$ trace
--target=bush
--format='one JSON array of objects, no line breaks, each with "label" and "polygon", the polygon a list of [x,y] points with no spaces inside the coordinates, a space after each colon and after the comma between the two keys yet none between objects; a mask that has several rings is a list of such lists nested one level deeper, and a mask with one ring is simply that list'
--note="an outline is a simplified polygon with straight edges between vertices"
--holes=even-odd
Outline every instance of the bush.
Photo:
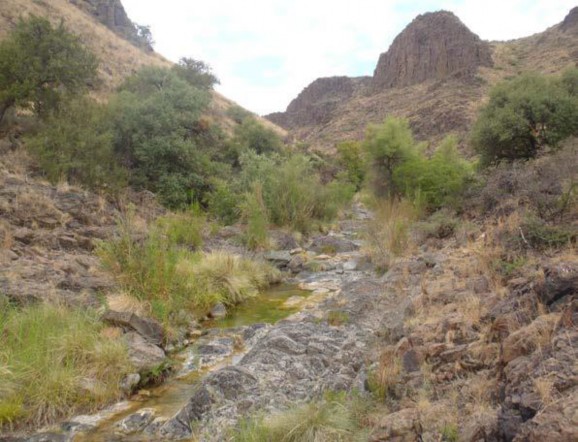
[{"label": "bush", "polygon": [[556,147],[560,141],[578,132],[578,96],[575,91],[575,83],[576,71],[567,71],[562,78],[550,78],[537,74],[526,74],[500,84],[491,91],[489,103],[481,111],[472,131],[472,144],[481,156],[481,165],[486,166],[496,164],[503,160],[507,161],[534,158],[540,150],[548,146]]},{"label": "bush", "polygon": [[174,65],[172,69],[177,75],[192,86],[196,88],[207,90],[213,89],[214,85],[220,83],[218,79],[212,71],[211,67],[202,61],[184,57],[179,60],[178,64]]},{"label": "bush", "polygon": [[0,123],[8,109],[15,105],[31,108],[36,114],[45,115],[57,108],[63,96],[78,94],[96,79],[98,63],[94,55],[83,46],[78,38],[66,30],[62,21],[56,28],[47,19],[33,16],[21,19],[12,33],[0,43]]},{"label": "bush", "polygon": [[0,333],[2,337],[2,351],[0,359],[0,429],[16,424],[26,424],[38,427],[80,412],[91,412],[122,397],[120,382],[124,376],[133,370],[128,359],[127,350],[122,341],[106,338],[101,333],[103,325],[99,320],[97,313],[91,310],[70,310],[62,306],[40,305],[18,309],[4,303],[0,317]]},{"label": "bush", "polygon": [[233,191],[228,183],[223,180],[217,180],[213,185],[213,190],[207,197],[207,204],[208,212],[226,225],[232,225],[240,218],[241,212],[239,205],[239,197]]},{"label": "bush", "polygon": [[363,160],[361,143],[353,141],[349,141],[337,145],[338,158],[339,164],[345,171],[346,176],[349,182],[355,186],[355,190],[357,191],[361,189],[365,176],[365,165]]},{"label": "bush", "polygon": [[131,170],[130,182],[137,187],[145,188],[159,194],[163,203],[172,208],[183,208],[188,206],[194,201],[201,201],[205,193],[210,190],[209,180],[219,175],[219,168],[211,159],[210,151],[204,148],[203,136],[209,129],[204,125],[201,115],[208,105],[210,97],[207,92],[194,88],[169,69],[148,67],[143,69],[123,84],[118,95],[111,104],[112,111],[115,149],[123,164]]},{"label": "bush", "polygon": [[265,127],[254,118],[244,118],[239,125],[235,127],[233,137],[231,142],[239,153],[249,149],[259,154],[279,152],[282,148],[283,144],[281,139],[274,130]]},{"label": "bush", "polygon": [[27,138],[27,146],[35,155],[44,174],[52,183],[56,183],[63,179],[71,183],[83,185],[93,190],[115,193],[121,189],[126,183],[126,171],[119,166],[113,150],[113,135],[107,117],[106,108],[87,98],[72,100],[59,111],[51,114],[43,124],[38,132]]}]

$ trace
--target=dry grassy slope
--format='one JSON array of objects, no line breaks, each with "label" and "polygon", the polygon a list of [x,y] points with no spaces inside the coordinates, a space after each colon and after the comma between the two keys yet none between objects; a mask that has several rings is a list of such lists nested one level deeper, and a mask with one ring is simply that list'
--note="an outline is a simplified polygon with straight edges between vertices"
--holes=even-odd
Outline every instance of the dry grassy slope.
[{"label": "dry grassy slope", "polygon": [[567,67],[578,63],[578,32],[562,32],[559,24],[541,33],[517,40],[491,43],[494,64],[492,68],[482,67],[474,81],[466,82],[451,80],[442,82],[430,81],[408,87],[389,89],[377,94],[367,93],[359,94],[336,109],[333,117],[328,124],[304,126],[290,130],[290,136],[309,143],[313,149],[332,152],[335,144],[344,140],[362,139],[367,123],[379,123],[389,114],[408,118],[418,139],[436,142],[451,132],[464,136],[471,125],[480,106],[486,101],[490,88],[498,82],[513,75],[529,71],[536,71],[550,74],[559,72]]},{"label": "dry grassy slope", "polygon": [[[82,41],[95,52],[101,61],[100,74],[102,82],[95,94],[100,98],[106,98],[125,78],[144,66],[170,66],[171,62],[156,53],[147,53],[137,48],[100,23],[94,18],[73,5],[67,0],[1,0],[0,5],[0,38],[5,37],[18,21],[19,17],[26,16],[30,14],[46,17],[56,23],[63,19],[68,29],[81,37]],[[211,117],[226,130],[230,130],[236,123],[226,116],[225,111],[236,103],[214,91],[214,97],[210,113]],[[284,136],[286,131],[265,120],[260,120],[266,125]]]}]

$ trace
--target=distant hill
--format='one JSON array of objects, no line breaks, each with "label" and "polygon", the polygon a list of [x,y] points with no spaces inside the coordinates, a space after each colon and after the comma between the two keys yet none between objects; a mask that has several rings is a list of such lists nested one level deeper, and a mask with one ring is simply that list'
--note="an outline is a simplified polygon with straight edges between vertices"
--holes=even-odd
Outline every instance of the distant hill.
[{"label": "distant hill", "polygon": [[372,77],[347,78],[342,76],[317,79],[303,90],[289,105],[286,111],[270,114],[265,117],[288,130],[291,137],[310,144],[313,149],[331,152],[337,142],[362,138],[367,124],[381,122],[389,114],[408,118],[418,139],[435,141],[450,133],[466,135],[480,105],[484,102],[491,87],[501,80],[528,71],[555,73],[578,63],[578,7],[573,9],[561,23],[535,35],[506,42],[486,42],[473,33],[452,12],[442,11],[419,15],[396,37],[387,52],[381,54]]}]

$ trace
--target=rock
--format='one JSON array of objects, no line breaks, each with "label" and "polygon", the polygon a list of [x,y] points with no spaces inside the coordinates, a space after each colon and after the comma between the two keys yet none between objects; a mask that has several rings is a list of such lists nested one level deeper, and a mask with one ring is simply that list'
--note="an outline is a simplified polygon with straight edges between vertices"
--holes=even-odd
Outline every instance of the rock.
[{"label": "rock", "polygon": [[288,263],[288,267],[293,273],[297,273],[303,269],[304,265],[306,262],[305,258],[301,255],[293,255],[292,260]]},{"label": "rock", "polygon": [[419,420],[419,412],[415,409],[409,408],[384,416],[378,423],[376,427],[372,432],[369,438],[371,442],[391,441],[408,442],[417,442],[421,440],[420,436],[421,430]]},{"label": "rock", "polygon": [[278,112],[267,115],[266,118],[278,125],[288,129],[292,127],[323,124],[329,121],[340,104],[352,97],[354,93],[362,88],[369,83],[369,77],[351,78],[343,76],[335,77],[319,78],[307,86],[288,106],[285,112]]},{"label": "rock", "polygon": [[534,418],[523,425],[514,439],[514,442],[555,442],[578,441],[578,389],[575,389],[572,393],[561,399],[556,401],[539,412]]},{"label": "rock", "polygon": [[352,241],[346,239],[330,235],[325,236],[319,236],[314,238],[310,248],[317,253],[339,253],[350,252],[358,250],[359,246]]},{"label": "rock", "polygon": [[137,332],[151,343],[157,345],[161,345],[164,340],[164,331],[162,325],[153,319],[149,318],[144,318],[130,312],[120,312],[111,310],[107,310],[101,318],[103,322],[116,326],[122,327],[126,329],[133,330]]},{"label": "rock", "polygon": [[127,393],[131,393],[134,389],[139,383],[141,379],[141,378],[140,374],[136,373],[132,373],[125,376],[122,380],[120,384],[120,386],[123,392]]},{"label": "rock", "polygon": [[128,416],[118,423],[115,427],[115,432],[125,435],[133,434],[143,430],[146,427],[152,422],[155,416],[155,410],[150,408],[144,408],[135,413]]},{"label": "rock", "polygon": [[560,26],[560,29],[564,32],[578,32],[578,7],[572,8],[563,21]]},{"label": "rock", "polygon": [[213,318],[214,319],[221,319],[227,316],[227,310],[224,304],[219,302],[213,307],[209,313],[209,317]]},{"label": "rock", "polygon": [[358,266],[358,262],[355,260],[349,260],[343,264],[343,269],[346,271],[353,271],[357,270]]},{"label": "rock", "polygon": [[269,236],[272,240],[274,244],[276,249],[281,250],[293,250],[298,249],[299,245],[295,238],[291,233],[285,232],[281,230],[274,230],[269,232]]},{"label": "rock", "polygon": [[445,11],[421,14],[413,20],[395,39],[386,53],[381,54],[373,76],[372,87],[377,90],[409,86],[429,79],[442,80],[453,76],[466,77],[473,77],[479,66],[492,66],[493,64],[489,45],[468,29],[453,13]]},{"label": "rock", "polygon": [[[506,364],[521,356],[526,355],[532,352],[543,345],[549,344],[551,335],[560,316],[559,314],[544,315],[539,317],[529,325],[518,330],[510,335],[503,341],[502,350],[502,361]],[[543,343],[540,341],[546,341]]]},{"label": "rock", "polygon": [[165,353],[161,348],[149,342],[139,334],[135,332],[129,332],[124,335],[123,338],[128,347],[129,358],[139,372],[151,370],[165,362]]},{"label": "rock", "polygon": [[26,442],[70,442],[70,437],[64,434],[54,433],[48,432],[46,433],[42,433],[34,435],[28,438],[26,438]]},{"label": "rock", "polygon": [[289,251],[271,251],[264,254],[263,258],[279,268],[283,268],[288,266],[288,265],[292,259],[292,257]]},{"label": "rock", "polygon": [[574,297],[578,296],[578,264],[574,263],[562,263],[549,266],[544,269],[545,277],[544,282],[536,289],[541,302],[550,306],[568,297]]}]

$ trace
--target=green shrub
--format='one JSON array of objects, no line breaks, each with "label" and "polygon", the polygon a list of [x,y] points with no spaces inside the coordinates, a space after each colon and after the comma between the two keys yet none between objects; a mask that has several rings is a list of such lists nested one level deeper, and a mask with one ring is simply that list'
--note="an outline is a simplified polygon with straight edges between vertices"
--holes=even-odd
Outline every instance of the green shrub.
[{"label": "green shrub", "polygon": [[68,103],[58,112],[51,114],[42,125],[39,131],[26,139],[27,146],[34,153],[45,176],[53,183],[65,180],[74,184],[79,184],[93,190],[117,193],[126,183],[126,171],[120,167],[113,149],[113,135],[108,121],[105,107],[87,98],[73,100]]},{"label": "green shrub", "polygon": [[252,250],[268,248],[269,243],[267,230],[269,225],[267,209],[263,200],[262,187],[260,181],[253,184],[253,191],[249,193],[245,194],[244,202],[242,206],[242,216],[246,224],[246,228],[244,236],[244,242],[247,247]]},{"label": "green shrub", "polygon": [[356,191],[360,190],[364,181],[365,175],[365,165],[363,159],[361,142],[349,141],[348,142],[344,142],[337,145],[338,158],[339,164],[345,171],[346,176],[349,182],[354,185]]},{"label": "green shrub", "polygon": [[207,204],[208,212],[226,225],[233,225],[240,217],[239,196],[233,192],[230,185],[225,180],[219,180],[214,183],[213,190],[207,197]]},{"label": "green shrub", "polygon": [[218,79],[212,71],[211,67],[202,61],[184,57],[179,60],[178,64],[174,65],[172,69],[178,76],[195,88],[210,90],[214,88],[214,85],[220,83]]},{"label": "green shrub", "polygon": [[233,137],[231,142],[240,153],[248,149],[260,154],[278,152],[282,149],[282,141],[278,134],[273,130],[264,126],[254,118],[244,118],[239,125],[235,127]]},{"label": "green shrub", "polygon": [[85,90],[88,84],[96,80],[98,63],[94,55],[83,46],[79,38],[67,31],[62,21],[56,28],[48,20],[32,15],[25,19],[21,19],[9,36],[0,43],[0,123],[8,109],[15,105],[30,107],[36,114],[45,115],[57,108],[63,96],[77,94]]},{"label": "green shrub", "polygon": [[576,243],[578,236],[578,232],[576,228],[572,226],[560,225],[550,225],[536,217],[529,217],[520,225],[520,236],[522,236],[519,240],[526,242],[532,247],[538,250],[556,249]]},{"label": "green shrub", "polygon": [[183,208],[188,206],[194,201],[200,201],[210,189],[209,181],[219,174],[221,169],[212,161],[210,149],[205,146],[206,142],[204,136],[209,133],[209,127],[200,119],[209,102],[210,96],[208,92],[193,87],[169,69],[149,67],[143,69],[125,81],[116,97],[112,100],[111,109],[113,124],[115,150],[123,165],[131,170],[130,182],[135,186],[158,192],[164,204],[173,208]]},{"label": "green shrub", "polygon": [[41,305],[27,307],[20,309],[5,304],[0,315],[0,333],[2,337],[2,350],[0,356],[0,393],[0,429],[16,424],[26,424],[38,427],[79,412],[92,412],[106,404],[120,399],[122,395],[119,385],[122,378],[133,370],[127,356],[127,349],[121,341],[107,338],[100,334],[103,327],[96,312],[89,309],[71,310],[61,306]]},{"label": "green shrub", "polygon": [[453,236],[457,229],[460,223],[460,219],[456,218],[455,214],[446,209],[442,209],[432,214],[425,220],[416,222],[413,227],[413,230],[419,234],[424,239],[431,238],[444,239]]},{"label": "green shrub", "polygon": [[491,92],[489,102],[481,111],[472,131],[472,144],[481,156],[481,162],[483,166],[495,164],[503,160],[508,161],[535,157],[539,151],[547,146],[556,147],[560,141],[578,132],[578,95],[574,92],[576,72],[568,71],[563,78],[550,78],[537,74],[525,74],[496,86]]}]

